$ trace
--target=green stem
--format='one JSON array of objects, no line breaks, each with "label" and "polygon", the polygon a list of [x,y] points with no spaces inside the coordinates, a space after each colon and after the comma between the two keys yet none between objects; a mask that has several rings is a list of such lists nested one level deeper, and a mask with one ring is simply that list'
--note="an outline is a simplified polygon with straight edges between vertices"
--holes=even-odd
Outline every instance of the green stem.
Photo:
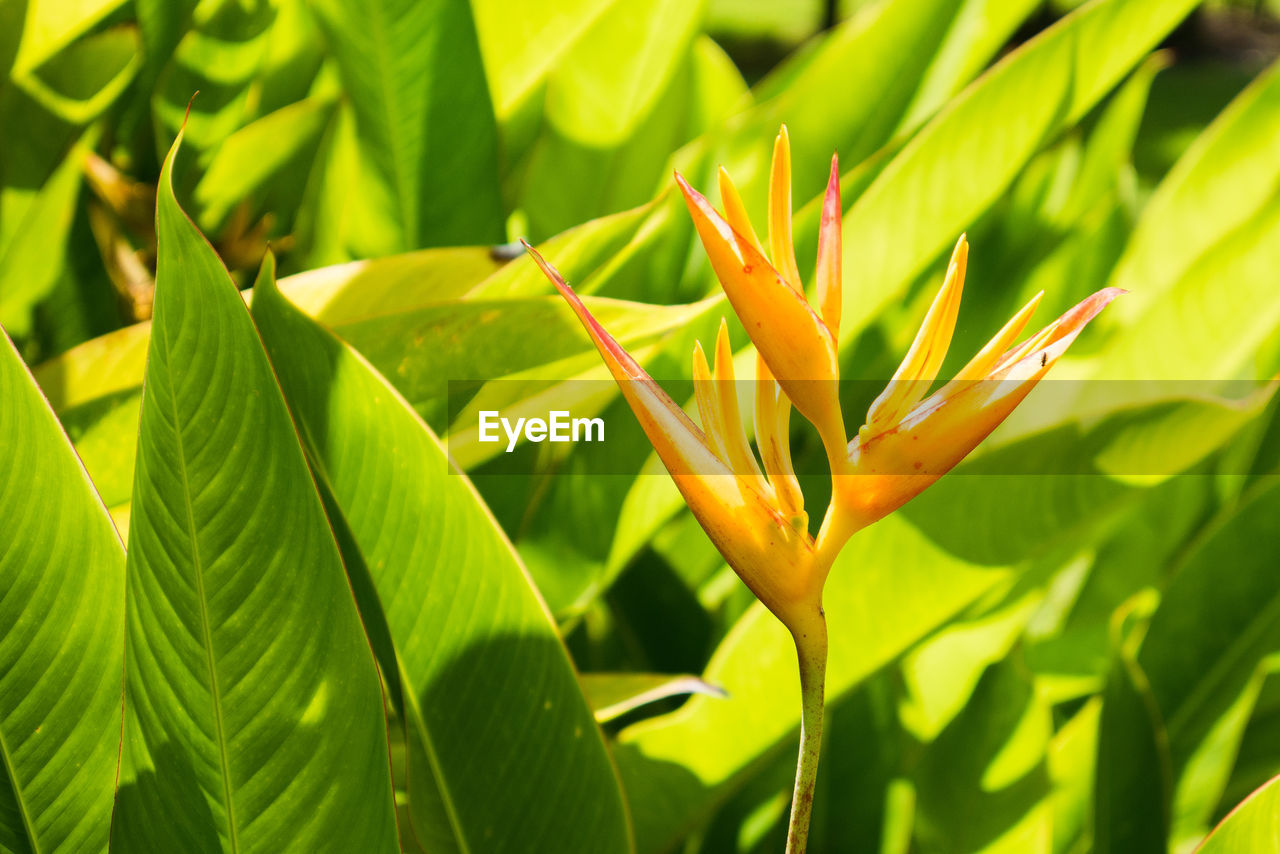
[{"label": "green stem", "polygon": [[816,619],[810,621],[804,628],[793,632],[798,656],[802,698],[802,717],[800,747],[788,834],[786,854],[804,854],[807,843],[821,743],[824,708],[824,686],[828,647],[825,617],[819,608]]}]

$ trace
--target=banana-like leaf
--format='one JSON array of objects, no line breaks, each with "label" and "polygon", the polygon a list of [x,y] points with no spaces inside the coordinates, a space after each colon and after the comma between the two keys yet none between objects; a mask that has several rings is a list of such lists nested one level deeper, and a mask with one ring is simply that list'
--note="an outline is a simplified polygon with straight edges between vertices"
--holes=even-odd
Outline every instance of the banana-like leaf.
[{"label": "banana-like leaf", "polygon": [[313,150],[335,108],[333,98],[313,97],[288,105],[233,132],[216,151],[195,190],[195,201],[201,208],[200,221],[210,232],[219,229],[239,204],[254,197],[300,152]]},{"label": "banana-like leaf", "polygon": [[[18,217],[16,227],[9,222],[4,232],[0,232],[0,323],[14,335],[26,335],[31,331],[32,309],[38,301],[44,298],[56,283],[74,214],[74,208],[83,177],[80,162],[81,148],[77,143]],[[6,159],[15,157],[13,151],[5,145]]]},{"label": "banana-like leaf", "polygon": [[87,36],[65,48],[28,76],[14,81],[36,101],[56,116],[73,125],[84,125],[97,118],[124,92],[136,75],[140,62],[139,55],[140,39],[132,28],[117,27]]},{"label": "banana-like leaf", "polygon": [[525,0],[516,15],[507,0],[473,0],[471,5],[496,114],[504,123],[512,112],[546,77],[565,53],[575,45],[599,18],[617,4],[619,0]]},{"label": "banana-like leaf", "polygon": [[1224,237],[1258,216],[1271,202],[1280,183],[1280,159],[1274,156],[1280,144],[1280,64],[1276,64],[1236,97],[1175,165],[1146,205],[1132,239],[1112,276],[1111,284],[1132,291],[1132,297],[1117,304],[1117,317],[1104,320],[1107,325],[1133,319],[1162,298],[1162,294],[1178,282],[1198,257]]},{"label": "banana-like leaf", "polygon": [[[1274,522],[1280,501],[1280,483],[1263,480],[1237,507],[1223,512],[1193,543],[1148,626],[1135,661],[1147,684],[1148,705],[1110,710],[1103,715],[1102,743],[1133,740],[1132,734],[1146,732],[1145,738],[1158,738],[1161,750],[1144,752],[1128,773],[1130,797],[1110,808],[1126,816],[1124,841],[1139,837],[1164,839],[1173,791],[1165,788],[1162,810],[1139,808],[1133,801],[1150,797],[1150,780],[1166,780],[1182,790],[1203,744],[1216,735],[1242,696],[1256,696],[1260,662],[1280,644],[1280,629],[1274,616],[1280,603],[1274,580],[1275,554],[1280,547]],[[1239,731],[1227,740],[1234,746],[1219,745],[1217,751],[1234,752]],[[1110,850],[1131,850],[1122,844]]]},{"label": "banana-like leaf", "polygon": [[894,159],[849,210],[843,221],[845,282],[866,282],[866,287],[846,286],[841,341],[853,340],[853,333],[880,314],[973,219],[999,198],[1030,158],[1050,139],[1079,120],[1196,4],[1196,0],[1099,0],[1072,13],[1003,59],[930,121]]},{"label": "banana-like leaf", "polygon": [[362,564],[377,595],[398,656],[409,747],[409,811],[416,836],[429,851],[503,851],[624,852],[632,849],[618,780],[555,627],[509,542],[466,478],[451,466],[435,436],[398,394],[362,357],[287,303],[268,275],[261,277],[252,309],[297,421],[315,472],[351,533]]},{"label": "banana-like leaf", "polygon": [[916,769],[916,833],[921,849],[942,854],[1051,854],[1052,832],[1046,754],[1052,729],[1050,709],[1014,659],[988,667],[969,702],[951,724],[929,745]]},{"label": "banana-like leaf", "polygon": [[124,0],[28,0],[18,5],[19,10],[25,7],[27,13],[26,26],[18,28],[23,37],[13,62],[12,77],[21,77],[39,67],[64,48],[83,35],[124,4]]},{"label": "banana-like leaf", "polygon": [[386,727],[377,670],[340,557],[289,413],[245,306],[220,261],[175,201],[171,178],[178,137],[161,172],[157,216],[159,255],[154,319],[144,384],[127,563],[128,629],[124,758],[113,828],[113,852],[398,851]]},{"label": "banana-like leaf", "polygon": [[0,528],[5,532],[0,544],[0,850],[22,854],[106,851],[119,754],[124,653],[124,550],[111,522],[53,413],[7,337],[0,332]]},{"label": "banana-like leaf", "polygon": [[1237,806],[1196,850],[1196,854],[1234,854],[1238,852],[1255,852],[1259,854],[1269,854],[1280,850],[1280,776],[1256,791]]},{"label": "banana-like leaf", "polygon": [[[163,139],[182,130],[190,153],[202,156],[215,150],[244,124],[256,117],[255,84],[264,66],[279,4],[262,0],[247,0],[239,3],[219,5],[214,15],[194,9],[188,22],[183,21],[180,9],[175,9],[178,21],[189,24],[189,29],[176,44],[172,56],[158,79],[150,102]],[[179,177],[186,178],[193,170],[196,158],[192,158],[191,165],[177,164]],[[187,186],[183,179],[178,186]]]},{"label": "banana-like leaf", "polygon": [[368,220],[354,237],[360,258],[430,246],[493,242],[501,238],[503,217],[498,180],[497,131],[471,11],[465,0],[441,0],[426,4],[411,0],[373,0],[359,4],[319,0],[312,5],[323,27],[354,109],[365,180],[342,188],[352,203],[368,212]]}]

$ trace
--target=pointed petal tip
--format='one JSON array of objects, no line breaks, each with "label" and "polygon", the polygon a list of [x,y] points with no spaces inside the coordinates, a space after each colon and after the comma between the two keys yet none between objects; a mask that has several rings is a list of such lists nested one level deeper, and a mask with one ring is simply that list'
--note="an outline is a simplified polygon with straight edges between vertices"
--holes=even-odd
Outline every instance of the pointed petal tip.
[{"label": "pointed petal tip", "polygon": [[520,242],[544,274],[562,294],[576,301],[576,294],[560,272],[549,262],[531,245],[521,237]]}]

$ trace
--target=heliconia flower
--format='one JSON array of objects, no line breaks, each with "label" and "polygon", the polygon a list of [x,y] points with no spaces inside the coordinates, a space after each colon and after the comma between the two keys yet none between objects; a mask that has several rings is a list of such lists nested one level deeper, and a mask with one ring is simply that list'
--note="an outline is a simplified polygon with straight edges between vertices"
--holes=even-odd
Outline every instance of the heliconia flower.
[{"label": "heliconia flower", "polygon": [[604,360],[643,429],[692,512],[725,559],[757,597],[792,631],[820,606],[821,591],[813,539],[807,529],[807,520],[795,518],[777,499],[775,491],[754,461],[738,410],[727,331],[723,323],[717,343],[714,375],[708,367],[699,347],[695,354],[699,409],[707,431],[698,428],[688,416],[594,318],[562,276],[531,247],[525,244],[530,254],[573,309]]},{"label": "heliconia flower", "polygon": [[[570,286],[531,246],[527,249],[578,315],[683,496],[721,553],[762,602],[790,626],[820,602],[821,588],[836,553],[853,533],[896,509],[952,468],[1005,419],[1054,364],[1087,323],[1122,291],[1110,287],[1093,295],[1022,344],[1013,346],[1041,298],[1037,294],[947,385],[925,398],[947,353],[954,330],[967,267],[968,243],[961,235],[939,291],[901,365],[850,443],[838,401],[837,335],[841,316],[841,213],[838,162],[833,158],[821,218],[816,276],[817,312],[805,298],[791,241],[790,157],[785,126],[776,138],[770,180],[768,254],[754,230],[735,186],[722,169],[719,178],[723,215],[679,175],[675,176],[717,277],[758,352],[754,427],[762,467],[750,447],[737,401],[727,325],[722,321],[711,366],[699,345],[695,347],[693,373],[701,430],[592,317]],[[789,414],[792,404],[816,426],[827,449],[833,475],[833,499],[816,540],[808,534],[808,519],[789,453]]]},{"label": "heliconia flower", "polygon": [[[1013,411],[1096,315],[1123,290],[1109,288],[1096,292],[1021,344],[1015,344],[1041,298],[1037,295],[949,382],[927,397],[951,343],[964,283],[969,246],[963,234],[956,245],[942,285],[898,371],[869,409],[865,423],[849,443],[838,397],[837,337],[842,309],[841,211],[838,164],[834,156],[821,217],[815,278],[817,311],[810,305],[800,279],[791,236],[790,155],[785,125],[775,141],[770,180],[767,253],[753,228],[737,190],[723,169],[719,177],[723,215],[677,173],[676,178],[712,267],[757,351],[755,430],[760,464],[751,449],[739,409],[727,324],[722,320],[711,365],[697,344],[692,369],[701,430],[597,322],[562,277],[532,247],[525,246],[576,313],[621,388],[623,394],[696,518],[729,564],[753,592],[790,630],[796,642],[802,694],[801,743],[786,851],[801,854],[805,848],[821,739],[827,638],[821,591],[836,555],[854,532],[900,507],[956,465]],[[815,425],[823,441],[832,473],[832,498],[816,539],[809,534],[803,498],[791,464],[788,424],[792,404]]]}]

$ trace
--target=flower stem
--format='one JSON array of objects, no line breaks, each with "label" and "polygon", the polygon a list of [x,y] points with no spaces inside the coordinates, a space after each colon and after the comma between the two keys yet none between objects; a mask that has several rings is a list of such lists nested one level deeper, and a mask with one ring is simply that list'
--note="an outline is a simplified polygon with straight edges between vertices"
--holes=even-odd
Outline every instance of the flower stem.
[{"label": "flower stem", "polygon": [[802,717],[800,746],[789,827],[786,854],[804,854],[807,843],[821,743],[824,709],[824,688],[828,646],[825,618],[820,608],[816,619],[809,621],[804,629],[793,631],[798,656],[802,698]]}]

